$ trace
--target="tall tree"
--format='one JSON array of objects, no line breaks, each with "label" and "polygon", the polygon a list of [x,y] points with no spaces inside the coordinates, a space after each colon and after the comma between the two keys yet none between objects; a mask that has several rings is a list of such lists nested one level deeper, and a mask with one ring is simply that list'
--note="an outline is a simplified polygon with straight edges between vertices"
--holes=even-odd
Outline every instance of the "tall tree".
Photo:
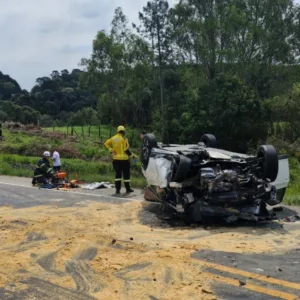
[{"label": "tall tree", "polygon": [[[152,49],[154,53],[157,57],[157,62],[159,73],[160,96],[161,108],[161,119],[162,137],[164,141],[167,138],[165,130],[165,114],[164,91],[164,79],[163,68],[168,62],[170,54],[170,43],[169,36],[170,32],[169,23],[169,6],[168,1],[162,0],[152,0],[150,3],[150,0],[144,8],[143,6],[143,12],[138,14],[142,24],[142,28],[141,32],[145,35],[144,36],[150,40],[152,45]],[[153,68],[155,65],[153,62]]]}]

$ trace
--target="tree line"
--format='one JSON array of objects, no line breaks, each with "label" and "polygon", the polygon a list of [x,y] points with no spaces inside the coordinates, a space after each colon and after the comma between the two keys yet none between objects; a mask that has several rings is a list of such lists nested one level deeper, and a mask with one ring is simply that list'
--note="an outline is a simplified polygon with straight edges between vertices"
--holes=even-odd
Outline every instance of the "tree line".
[{"label": "tree line", "polygon": [[24,119],[39,118],[43,124],[60,123],[78,125],[93,123],[106,124],[123,124],[147,129],[153,131],[165,142],[177,142],[186,143],[198,141],[202,133],[214,133],[218,138],[220,146],[235,150],[245,151],[273,135],[292,144],[298,139],[300,118],[300,69],[299,64],[300,20],[300,8],[293,0],[182,0],[171,8],[166,0],[152,0],[146,3],[139,15],[139,22],[131,25],[120,7],[115,10],[110,29],[98,31],[94,39],[91,57],[81,59],[80,63],[83,70],[75,69],[70,73],[66,70],[52,72],[51,76],[38,78],[36,84],[30,92],[22,91],[14,80],[3,79],[4,75],[0,73],[0,106],[5,108],[0,111],[0,118],[11,116],[12,111],[24,110]]}]

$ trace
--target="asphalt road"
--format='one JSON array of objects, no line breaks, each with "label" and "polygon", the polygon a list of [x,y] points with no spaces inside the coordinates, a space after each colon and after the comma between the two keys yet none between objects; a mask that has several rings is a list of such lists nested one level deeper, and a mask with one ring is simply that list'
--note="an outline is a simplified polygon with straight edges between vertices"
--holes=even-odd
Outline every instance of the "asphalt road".
[{"label": "asphalt road", "polygon": [[71,206],[82,200],[83,198],[87,201],[114,202],[122,201],[143,200],[142,190],[136,188],[134,193],[126,194],[121,191],[121,195],[117,197],[114,194],[114,189],[109,189],[87,190],[79,188],[73,189],[58,189],[60,190],[52,189],[41,189],[31,186],[31,179],[22,177],[0,176],[0,205],[7,205],[20,208],[23,207],[27,207],[39,205],[48,205],[55,202],[59,207],[60,205],[67,206]]},{"label": "asphalt road", "polygon": [[[242,253],[215,251],[211,249],[195,251],[190,260],[199,265],[199,271],[211,280],[212,289],[216,299],[300,299],[300,222],[291,224],[287,223],[283,227],[277,223],[271,222],[260,226],[266,231],[275,231],[278,235],[278,246],[287,241],[280,238],[293,232],[293,237],[297,240],[294,247],[283,254],[282,250],[269,253],[254,254],[246,251]],[[30,186],[30,179],[0,176],[0,207],[9,206],[19,210],[26,208],[54,205],[60,208],[73,207],[84,202],[103,202],[117,205],[126,201],[143,201],[142,190],[137,190],[129,196],[123,195],[115,197],[112,190],[103,190],[89,191],[78,189],[70,191],[38,189]],[[10,289],[4,286],[0,287],[0,299],[6,300],[11,299],[95,299],[83,289],[75,290],[64,288],[45,280],[32,276],[24,280],[20,279],[18,283],[24,283],[28,288],[24,290]],[[168,217],[167,213],[161,212],[157,204],[149,204],[148,208],[140,213],[140,223],[153,227],[167,224],[170,228],[183,226],[180,220],[174,220]],[[296,214],[300,211],[297,207],[284,208],[279,217]],[[80,281],[80,275],[81,269],[74,265],[68,265],[69,271],[75,275],[75,281]],[[93,259],[98,249],[91,249],[83,254],[86,262]],[[52,258],[48,258],[40,263],[47,269]],[[208,235],[206,228],[199,227],[199,234]],[[82,272],[87,271],[93,274],[88,263]],[[234,232],[235,228],[225,226],[225,230]],[[0,243],[0,251],[5,248],[5,243]],[[242,228],[244,225],[249,231],[249,225],[241,224]],[[216,230],[220,229],[219,224]],[[14,281],[13,285],[18,284]]]}]

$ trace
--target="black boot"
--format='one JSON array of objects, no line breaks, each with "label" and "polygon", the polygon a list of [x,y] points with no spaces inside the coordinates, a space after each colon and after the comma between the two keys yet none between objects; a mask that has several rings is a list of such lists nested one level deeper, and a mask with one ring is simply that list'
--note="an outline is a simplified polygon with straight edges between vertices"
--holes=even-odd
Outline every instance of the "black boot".
[{"label": "black boot", "polygon": [[126,193],[131,193],[135,191],[131,189],[130,184],[129,182],[125,182],[124,185],[125,183]]},{"label": "black boot", "polygon": [[121,186],[121,181],[115,181],[116,194],[120,194]]}]

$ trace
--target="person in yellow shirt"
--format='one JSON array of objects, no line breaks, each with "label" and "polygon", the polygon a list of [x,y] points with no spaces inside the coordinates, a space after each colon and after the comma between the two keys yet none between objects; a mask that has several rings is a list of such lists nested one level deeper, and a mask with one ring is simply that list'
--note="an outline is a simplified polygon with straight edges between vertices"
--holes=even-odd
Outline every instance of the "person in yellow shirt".
[{"label": "person in yellow shirt", "polygon": [[104,144],[107,149],[112,153],[113,159],[113,167],[115,171],[115,182],[116,194],[120,194],[122,177],[123,175],[124,184],[126,189],[126,193],[135,192],[131,189],[130,182],[130,157],[136,157],[129,149],[129,145],[128,140],[125,136],[125,127],[120,125],[117,129],[117,134],[107,140]]}]

